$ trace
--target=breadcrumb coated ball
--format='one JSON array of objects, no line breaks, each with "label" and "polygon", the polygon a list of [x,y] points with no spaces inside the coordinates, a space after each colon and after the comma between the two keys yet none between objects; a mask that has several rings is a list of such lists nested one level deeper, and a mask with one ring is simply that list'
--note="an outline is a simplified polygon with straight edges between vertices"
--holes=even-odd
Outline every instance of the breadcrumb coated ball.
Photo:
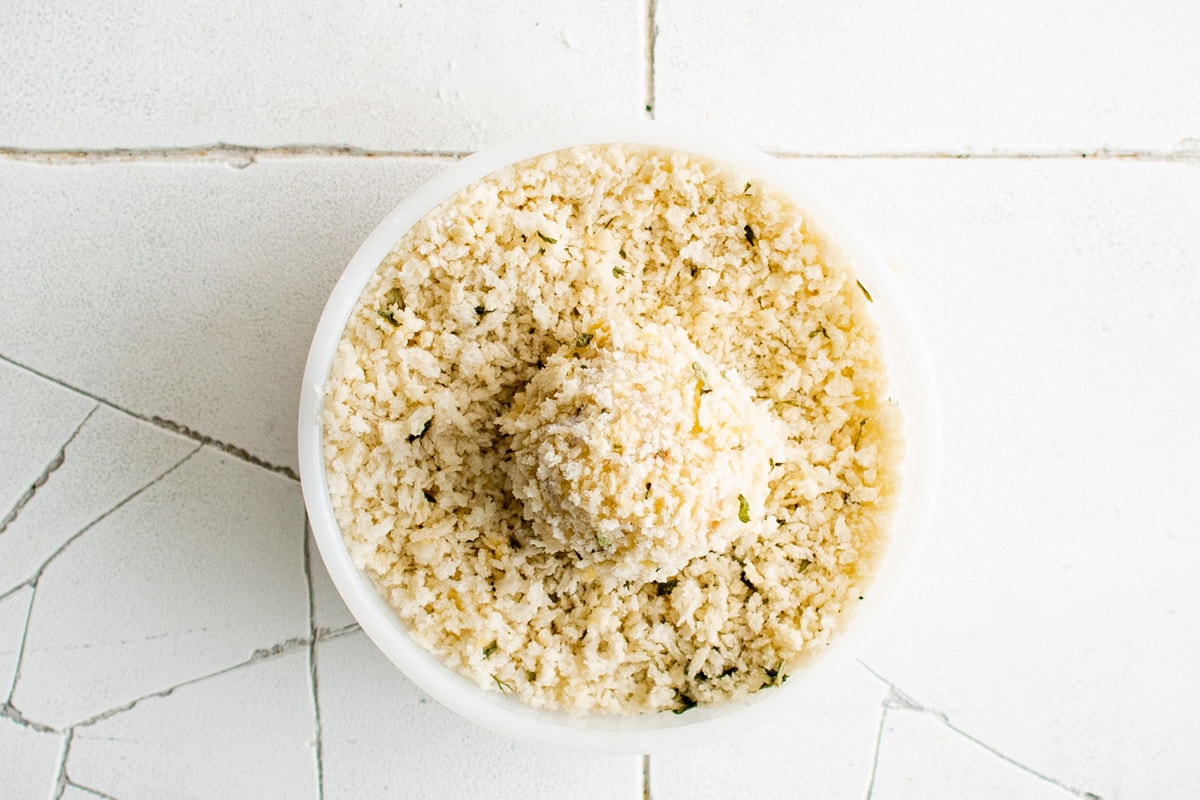
[{"label": "breadcrumb coated ball", "polygon": [[765,521],[771,462],[782,460],[781,443],[787,440],[778,422],[731,370],[721,369],[675,326],[614,321],[567,344],[535,375],[501,423],[501,429],[512,436],[513,457],[508,464],[513,493],[524,505],[524,513],[539,544],[551,553],[574,552],[580,560],[594,564],[601,579],[647,581],[668,579],[695,557],[724,549],[737,535],[754,533]]}]

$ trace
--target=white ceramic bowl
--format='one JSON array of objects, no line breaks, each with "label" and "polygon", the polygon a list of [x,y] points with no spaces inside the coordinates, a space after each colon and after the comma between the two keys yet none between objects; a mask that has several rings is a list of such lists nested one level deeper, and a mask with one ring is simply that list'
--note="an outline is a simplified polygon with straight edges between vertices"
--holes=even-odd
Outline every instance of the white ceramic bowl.
[{"label": "white ceramic bowl", "polygon": [[[929,526],[938,474],[940,446],[936,397],[929,358],[915,320],[886,264],[856,227],[848,223],[810,184],[797,178],[789,165],[751,148],[695,131],[654,122],[629,120],[578,123],[530,134],[479,152],[452,165],[406,199],[378,225],[351,260],[330,296],[316,331],[307,362],[299,413],[299,458],[304,497],[315,538],[330,575],[352,614],[381,651],[422,689],[465,718],[514,739],[592,752],[645,753],[709,743],[741,733],[781,713],[802,713],[804,699],[813,695],[830,674],[843,670],[883,624],[911,574]],[[669,712],[625,718],[606,715],[573,716],[530,708],[514,698],[481,689],[417,645],[366,576],[353,566],[331,508],[322,454],[321,395],[341,334],[365,284],[398,238],[427,213],[462,188],[507,165],[567,147],[612,142],[652,145],[688,151],[724,162],[789,193],[848,258],[874,300],[870,309],[881,328],[892,396],[900,407],[906,444],[901,496],[886,557],[856,616],[823,653],[792,674],[787,684],[753,694],[748,700],[714,708],[698,707],[679,715]]]}]

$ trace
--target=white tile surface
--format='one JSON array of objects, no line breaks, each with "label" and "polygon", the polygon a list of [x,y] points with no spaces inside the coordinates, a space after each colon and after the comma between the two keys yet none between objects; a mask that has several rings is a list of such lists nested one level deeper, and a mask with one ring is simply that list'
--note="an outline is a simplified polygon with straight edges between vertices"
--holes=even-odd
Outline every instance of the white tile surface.
[{"label": "white tile surface", "polygon": [[[0,450],[3,454],[4,467],[0,471],[0,520],[6,518],[33,483],[43,475],[57,454],[96,403],[0,360]],[[1,317],[8,316],[10,305],[6,302]]]},{"label": "white tile surface", "polygon": [[[106,165],[77,170],[0,162],[0,184],[23,199],[0,227],[0,247],[9,255],[0,267],[0,295],[6,298],[6,312],[0,316],[0,353],[148,417],[161,416],[221,441],[234,444],[271,463],[295,467],[295,427],[301,375],[313,331],[331,287],[363,239],[386,213],[445,164],[429,160],[319,160],[267,161],[239,171],[222,165]],[[87,325],[62,325],[63,307],[87,320]],[[34,475],[53,451],[32,459]],[[46,443],[56,449],[69,430]]]},{"label": "white tile surface", "polygon": [[62,750],[62,737],[54,734],[41,733],[0,718],[0,752],[3,756],[3,775],[0,779],[5,798],[39,800],[49,800],[53,796]]},{"label": "white tile surface", "polygon": [[1200,74],[1200,50],[1185,32],[1200,29],[1200,5],[1122,0],[1082,8],[1075,3],[1029,0],[981,5],[932,0],[917,4],[745,2],[659,0],[655,68],[657,118],[724,129],[769,148],[808,153],[884,153],[960,151],[1091,151],[1105,147],[1166,150],[1187,138],[1200,136],[1200,104],[1195,101],[1195,75]]},{"label": "white tile surface", "polygon": [[264,660],[176,690],[168,696],[150,698],[130,709],[92,725],[76,729],[66,766],[71,780],[122,800],[155,800],[168,797],[316,798],[316,766],[312,706],[306,648],[286,655]]},{"label": "white tile surface", "polygon": [[1200,688],[1191,677],[1199,660],[1200,549],[1194,545],[1198,507],[1191,456],[1200,448],[1200,424],[1191,399],[1200,387],[1200,226],[1200,173],[1188,166],[1113,162],[887,162],[801,164],[808,174],[834,185],[849,207],[875,223],[883,251],[893,259],[925,324],[941,384],[946,441],[944,477],[932,542],[907,598],[866,661],[900,688],[1023,765],[1100,796],[1153,797],[1200,789],[1191,753],[1200,752]]},{"label": "white tile surface", "polygon": [[917,711],[890,709],[886,717],[870,800],[923,800],[930,797],[967,798],[974,800],[1008,800],[1013,797],[1028,800],[1067,800],[1078,795],[1017,767],[949,729],[933,715]]},{"label": "white tile surface", "polygon": [[642,799],[642,759],[637,756],[592,756],[566,753],[513,743],[464,721],[417,689],[374,647],[364,633],[358,632],[318,644],[317,651],[325,800],[368,797],[487,797],[496,800],[540,800],[601,797],[616,800]]},{"label": "white tile surface", "polygon": [[32,587],[22,587],[0,601],[0,697],[7,699],[11,691],[19,662],[22,641],[33,592]]},{"label": "white tile surface", "polygon": [[64,452],[64,460],[0,537],[0,594],[32,578],[52,554],[72,536],[178,462],[198,446],[195,442],[102,406],[90,417]]},{"label": "white tile surface", "polygon": [[786,718],[730,742],[695,749],[651,756],[651,794],[657,800],[751,797],[792,797],[801,786],[806,797],[860,797],[865,794],[887,689],[858,665],[852,665],[822,692],[820,697],[788,714]]},{"label": "white tile surface", "polygon": [[[1200,5],[1159,2],[958,4],[788,4],[618,0],[584,5],[369,0],[356,6],[221,1],[191,10],[118,0],[87,4],[16,0],[0,30],[0,354],[147,417],[161,416],[281,466],[294,467],[294,417],[303,357],[329,287],[375,222],[446,162],[431,158],[356,158],[337,144],[410,152],[467,150],[561,118],[640,115],[647,98],[647,11],[657,8],[653,93],[657,117],[725,130],[769,148],[804,153],[1078,153],[1113,147],[1153,151],[1171,163],[1106,159],[804,159],[793,164],[869,222],[925,325],[943,390],[947,467],[933,538],[911,591],[865,662],[930,711],[888,711],[873,797],[1059,797],[1056,784],[1109,800],[1199,797],[1200,532],[1195,463],[1200,427],[1191,399],[1200,391],[1200,105],[1196,101]],[[316,789],[306,651],[310,625],[298,487],[282,477],[207,449],[68,546],[37,584],[0,600],[0,695],[4,696],[31,596],[31,646],[13,701],[0,712],[0,798],[52,798],[65,732],[37,733],[142,698],[133,708],[75,732],[78,746],[63,799],[86,800],[88,779],[113,796],[313,796]],[[325,796],[643,797],[640,758],[598,759],[512,745],[453,717],[406,682],[357,632],[318,645]],[[829,694],[817,718],[790,721],[725,747],[653,757],[654,798],[732,796],[748,775],[758,796],[865,796],[884,685],[856,674]],[[99,411],[0,541],[0,575],[25,575],[30,552],[51,550],[162,458],[169,434],[117,425],[83,449],[110,412]],[[95,401],[0,361],[0,519],[49,466]],[[314,624],[333,631],[351,623],[313,549],[310,566]],[[196,148],[222,142],[280,149],[232,167],[137,148]],[[25,148],[135,148],[123,157],[83,151],[47,164]],[[227,775],[218,768],[247,752],[246,740],[281,754]],[[289,638],[289,654],[204,678]]]},{"label": "white tile surface", "polygon": [[29,718],[56,727],[66,726],[147,695],[244,661],[256,651],[293,638],[306,638],[309,630],[302,560],[303,520],[298,487],[289,480],[204,448],[187,462],[74,541],[44,571],[34,602],[22,671],[12,702]]},{"label": "white tile surface", "polygon": [[342,144],[391,149],[473,149],[486,141],[569,117],[641,114],[644,98],[644,11],[639,0],[611,0],[570,6],[544,0],[516,4],[434,0],[340,4],[289,3],[282,0],[247,5],[232,0],[175,8],[168,14],[152,3],[123,0],[84,4],[20,0],[8,7],[0,41],[9,73],[0,84],[0,143],[39,148],[130,147],[228,142],[253,145]]}]

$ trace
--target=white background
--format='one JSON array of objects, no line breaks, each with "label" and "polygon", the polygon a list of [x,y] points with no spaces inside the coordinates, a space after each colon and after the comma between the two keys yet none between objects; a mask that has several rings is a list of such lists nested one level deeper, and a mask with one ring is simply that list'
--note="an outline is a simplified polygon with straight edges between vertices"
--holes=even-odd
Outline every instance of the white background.
[{"label": "white background", "polygon": [[[0,36],[0,515],[0,791],[3,798],[322,797],[625,798],[1191,798],[1200,795],[1200,414],[1200,4],[1167,2],[815,3],[613,0],[590,2],[212,2],[201,4],[9,0]],[[727,132],[781,156],[858,218],[878,242],[923,321],[943,395],[946,469],[931,541],[915,581],[879,642],[813,707],[736,742],[656,757],[592,757],[515,745],[463,722],[420,693],[376,652],[343,609],[306,537],[292,433],[304,355],[326,295],[360,241],[385,213],[453,158],[511,135],[571,118],[650,116]]]}]

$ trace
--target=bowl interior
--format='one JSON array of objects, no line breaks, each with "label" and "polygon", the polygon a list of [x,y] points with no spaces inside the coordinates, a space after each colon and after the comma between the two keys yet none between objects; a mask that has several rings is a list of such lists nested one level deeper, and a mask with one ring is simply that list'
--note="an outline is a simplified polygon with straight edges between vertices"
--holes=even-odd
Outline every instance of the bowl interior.
[{"label": "bowl interior", "polygon": [[[788,708],[802,714],[803,702],[833,672],[844,667],[876,633],[895,604],[914,567],[930,521],[938,473],[940,445],[936,396],[929,357],[915,320],[891,272],[867,240],[809,183],[799,180],[790,165],[751,148],[692,130],[646,121],[628,120],[580,123],[535,133],[479,152],[452,165],[411,195],[383,220],[358,250],[333,290],[317,328],[307,362],[299,416],[299,459],[303,491],[312,529],[328,571],[348,608],[380,650],[421,688],[455,712],[493,731],[521,740],[593,752],[644,753],[702,744],[741,733]],[[786,684],[719,707],[698,707],[680,715],[668,712],[630,717],[568,714],[534,709],[499,692],[484,691],[416,644],[369,579],[352,564],[330,504],[322,451],[322,394],[340,337],[363,288],[399,237],[432,209],[464,187],[509,164],[568,147],[612,142],[659,146],[699,154],[725,163],[790,194],[852,267],[873,298],[870,310],[879,325],[892,397],[901,409],[905,449],[899,498],[887,552],[865,601],[823,654],[792,674]]]}]

